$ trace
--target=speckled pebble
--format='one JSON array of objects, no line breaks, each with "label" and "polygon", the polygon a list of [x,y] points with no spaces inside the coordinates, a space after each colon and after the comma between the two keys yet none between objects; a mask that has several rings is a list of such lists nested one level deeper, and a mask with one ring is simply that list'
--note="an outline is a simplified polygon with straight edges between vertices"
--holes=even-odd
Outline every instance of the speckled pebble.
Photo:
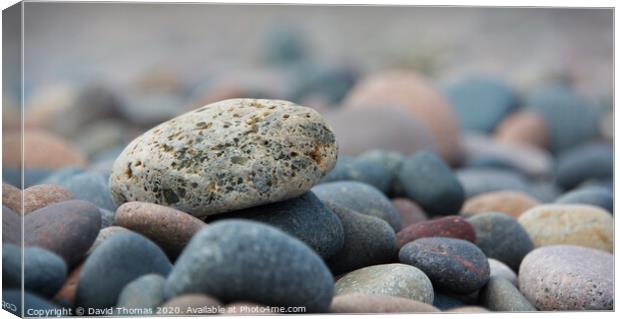
[{"label": "speckled pebble", "polygon": [[328,173],[335,166],[337,150],[334,134],[315,110],[284,101],[271,100],[233,99],[208,105],[160,124],[132,141],[115,161],[110,181],[110,191],[117,204],[129,201],[142,201],[171,206],[199,217],[205,216],[283,200],[301,195]]},{"label": "speckled pebble", "polygon": [[407,298],[385,295],[360,294],[356,293],[337,296],[333,299],[330,308],[330,313],[342,313],[357,314],[364,313],[411,313],[434,312],[440,312],[437,308],[425,303]]},{"label": "speckled pebble", "polygon": [[46,184],[38,184],[30,187],[24,190],[23,194],[24,206],[24,214],[27,214],[41,208],[51,204],[74,199],[74,195],[67,189],[58,185]]}]

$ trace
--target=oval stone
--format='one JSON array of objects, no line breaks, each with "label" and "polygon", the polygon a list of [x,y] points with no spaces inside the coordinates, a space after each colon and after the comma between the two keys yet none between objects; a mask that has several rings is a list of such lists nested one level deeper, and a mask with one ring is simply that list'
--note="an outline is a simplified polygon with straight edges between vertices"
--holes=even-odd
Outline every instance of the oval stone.
[{"label": "oval stone", "polygon": [[46,184],[38,184],[30,187],[24,190],[23,194],[24,206],[24,213],[27,214],[45,206],[55,203],[74,199],[74,195],[67,189],[58,185]]},{"label": "oval stone", "polygon": [[365,314],[370,313],[409,313],[432,312],[439,312],[439,310],[431,305],[418,301],[407,298],[386,295],[356,294],[351,294],[335,296],[330,307],[330,313],[361,313]]},{"label": "oval stone", "polygon": [[419,151],[404,160],[398,172],[397,177],[398,182],[403,188],[406,195],[420,205],[428,213],[432,215],[445,215],[458,213],[464,201],[464,190],[457,178],[448,166],[439,158],[435,154],[425,151]]},{"label": "oval stone", "polygon": [[470,222],[459,216],[447,216],[445,217],[421,222],[408,226],[397,233],[396,238],[397,246],[399,249],[408,243],[424,237],[445,237],[462,239],[470,242],[475,243],[476,239],[476,233]]},{"label": "oval stone", "polygon": [[277,306],[305,306],[308,312],[318,312],[327,311],[333,294],[333,280],[328,268],[312,249],[300,241],[276,228],[261,223],[239,220],[227,220],[213,223],[195,235],[178,259],[173,270],[167,279],[165,291],[167,298],[188,293],[204,293],[226,302],[242,300]]},{"label": "oval stone", "polygon": [[499,125],[495,132],[495,139],[501,142],[508,144],[527,145],[546,149],[549,144],[547,125],[542,116],[534,112],[527,110],[522,110],[513,113],[505,118]]},{"label": "oval stone", "polygon": [[571,189],[590,179],[608,179],[613,178],[613,169],[614,165],[613,156],[613,145],[606,143],[592,143],[579,146],[562,153],[558,156],[556,174],[556,183],[561,187],[565,189]]},{"label": "oval stone", "polygon": [[88,171],[74,175],[65,180],[60,182],[60,185],[65,187],[73,194],[76,199],[78,199],[90,202],[99,207],[112,211],[116,210],[117,206],[112,199],[109,191],[107,175],[93,171]]},{"label": "oval stone", "polygon": [[399,253],[399,258],[401,262],[417,267],[426,273],[436,288],[459,294],[463,294],[473,292],[479,289],[485,285],[489,279],[490,273],[489,265],[486,257],[480,249],[470,242],[453,238],[434,237],[430,238],[421,238],[402,247]]},{"label": "oval stone", "polygon": [[340,274],[367,266],[390,262],[395,256],[397,252],[396,245],[396,239],[394,231],[388,223],[378,218],[362,214],[336,204],[327,202],[327,205],[338,217],[342,223],[344,231],[344,244],[337,254],[331,257],[327,262],[333,274]]},{"label": "oval stone", "polygon": [[462,169],[459,169],[456,173],[458,179],[464,189],[466,199],[483,193],[506,190],[515,190],[525,192],[529,194],[529,186],[524,176],[516,172],[502,169],[482,168],[466,168]]},{"label": "oval stone", "polygon": [[548,204],[546,205],[541,205],[529,210],[520,217],[518,221],[525,229],[536,247],[551,245],[564,244],[589,247],[606,251],[613,252],[613,217],[606,211],[598,207],[586,205],[566,204]]},{"label": "oval stone", "polygon": [[342,181],[317,185],[311,189],[322,202],[331,202],[363,214],[376,217],[385,220],[397,232],[401,226],[400,216],[387,197],[377,189],[367,184],[351,181]]},{"label": "oval stone", "polygon": [[80,274],[76,295],[76,304],[83,307],[104,308],[116,305],[120,293],[127,284],[140,276],[151,273],[159,274],[165,277],[170,271],[172,266],[163,251],[156,245],[144,237],[132,232],[115,234],[98,246],[86,260]]},{"label": "oval stone", "polygon": [[[44,297],[52,297],[62,286],[67,274],[67,267],[63,259],[53,253],[38,247],[26,247],[23,251],[23,267],[24,289],[28,291]],[[2,244],[2,257],[3,287],[8,288],[16,288],[21,289],[22,269],[22,251],[20,247],[10,244]]]},{"label": "oval stone", "polygon": [[392,173],[379,163],[376,163],[360,157],[353,159],[346,158],[343,162],[339,157],[335,169],[330,172],[325,178],[320,181],[323,183],[336,181],[349,180],[361,182],[371,185],[375,187],[385,194],[388,194],[390,190],[392,179]]},{"label": "oval stone", "polygon": [[49,250],[61,256],[67,263],[70,268],[76,264],[85,254],[96,238],[101,226],[101,216],[97,207],[87,202],[79,200],[72,200],[49,205],[33,212],[24,217],[24,244],[27,246],[38,246]]},{"label": "oval stone", "polygon": [[468,198],[460,212],[465,215],[492,212],[499,212],[504,213],[514,218],[518,218],[523,213],[539,204],[539,201],[524,192],[516,191],[501,191],[487,192]]},{"label": "oval stone", "polygon": [[598,186],[589,186],[581,188],[566,193],[555,200],[555,203],[562,204],[583,204],[601,207],[611,213],[613,213],[613,205],[614,201],[613,196],[613,192],[604,187]]},{"label": "oval stone", "polygon": [[144,201],[173,207],[199,217],[275,202],[299,196],[308,190],[335,166],[337,150],[334,135],[318,113],[312,109],[284,101],[271,100],[233,99],[208,105],[158,125],[132,141],[115,161],[110,181],[110,191],[115,201],[120,204],[127,201]]},{"label": "oval stone", "polygon": [[400,214],[402,227],[403,229],[413,224],[424,221],[428,220],[428,216],[426,214],[418,204],[411,200],[406,198],[399,198],[401,197],[391,199],[392,204],[399,213]]},{"label": "oval stone", "polygon": [[128,202],[120,206],[117,210],[115,217],[115,221],[116,225],[132,230],[150,239],[163,249],[172,260],[177,257],[195,233],[207,225],[204,222],[191,215],[170,207],[144,202]]},{"label": "oval stone", "polygon": [[393,263],[371,266],[359,269],[349,273],[338,280],[335,285],[336,295],[345,295],[358,293],[376,295],[383,295],[406,298],[428,304],[432,304],[434,298],[433,287],[427,275],[417,268],[409,265]]},{"label": "oval stone", "polygon": [[484,213],[473,216],[467,219],[475,230],[476,236],[475,244],[482,250],[487,257],[494,258],[506,264],[514,270],[518,270],[521,261],[527,253],[535,248],[527,232],[519,222],[511,217],[502,213]]},{"label": "oval stone", "polygon": [[510,281],[500,277],[491,277],[486,286],[481,290],[480,299],[480,303],[485,307],[492,311],[521,312],[527,311],[532,312],[537,310]]},{"label": "oval stone", "polygon": [[519,286],[521,291],[534,306],[542,311],[559,310],[563,311],[582,310],[608,310],[613,309],[614,302],[613,263],[613,255],[602,251],[589,248],[568,245],[545,246],[534,250],[524,258],[519,271]]},{"label": "oval stone", "polygon": [[152,309],[160,305],[164,302],[164,288],[165,278],[158,274],[146,274],[130,282],[124,287],[119,296],[116,305],[118,307],[124,307],[130,309]]}]

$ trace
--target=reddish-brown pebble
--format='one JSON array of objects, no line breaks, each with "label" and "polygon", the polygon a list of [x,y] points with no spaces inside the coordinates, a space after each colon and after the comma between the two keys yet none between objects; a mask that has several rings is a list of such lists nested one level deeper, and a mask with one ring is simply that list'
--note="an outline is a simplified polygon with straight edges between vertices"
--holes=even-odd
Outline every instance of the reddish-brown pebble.
[{"label": "reddish-brown pebble", "polygon": [[[70,166],[85,166],[86,163],[85,156],[67,142],[64,139],[49,132],[38,130],[27,130],[23,135],[23,155],[24,169],[31,168],[38,168],[55,169]],[[14,152],[15,149],[19,150],[22,141],[20,132],[9,132],[3,136],[3,164],[7,167],[20,167],[22,158],[20,152]]]},{"label": "reddish-brown pebble", "polygon": [[448,216],[418,223],[408,226],[397,233],[397,247],[400,248],[406,244],[420,238],[429,237],[445,237],[461,239],[474,243],[476,238],[473,226],[462,217],[458,216]]},{"label": "reddish-brown pebble", "polygon": [[13,211],[18,213],[21,209],[21,199],[22,193],[20,189],[12,185],[3,182],[2,187],[2,204],[11,209]]},{"label": "reddish-brown pebble", "polygon": [[426,214],[418,204],[409,199],[405,198],[396,198],[392,199],[392,203],[399,213],[401,217],[401,227],[405,228],[410,225],[424,221],[428,220],[428,216]]},{"label": "reddish-brown pebble", "polygon": [[330,312],[335,313],[406,313],[429,312],[439,312],[439,310],[433,306],[422,302],[406,298],[386,295],[380,295],[360,294],[357,293],[335,296],[330,307]]},{"label": "reddish-brown pebble", "polygon": [[67,189],[58,185],[48,184],[38,184],[40,185],[35,185],[24,190],[23,194],[24,206],[24,215],[54,203],[57,203],[74,199],[74,195]]},{"label": "reddish-brown pebble", "polygon": [[81,270],[84,263],[82,262],[77,266],[73,269],[65,281],[65,282],[60,290],[53,299],[57,301],[65,301],[74,305],[76,292],[79,280]]}]

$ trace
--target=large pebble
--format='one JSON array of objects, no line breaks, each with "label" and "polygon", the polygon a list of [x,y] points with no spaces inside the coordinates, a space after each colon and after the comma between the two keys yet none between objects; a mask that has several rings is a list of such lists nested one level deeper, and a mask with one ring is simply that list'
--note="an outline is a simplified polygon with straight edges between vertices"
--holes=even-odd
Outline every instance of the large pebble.
[{"label": "large pebble", "polygon": [[413,224],[403,229],[397,233],[396,238],[397,246],[399,249],[406,244],[420,238],[429,237],[445,237],[461,239],[474,243],[476,240],[476,233],[470,222],[459,216],[448,216],[440,218],[434,219]]},{"label": "large pebble", "polygon": [[111,211],[115,211],[117,207],[116,203],[113,201],[109,191],[107,175],[98,172],[88,171],[83,173],[71,176],[71,177],[61,182],[60,185],[65,187],[74,194],[74,198],[82,200],[89,201],[97,206]]},{"label": "large pebble", "polygon": [[428,304],[432,304],[434,296],[431,282],[425,273],[413,266],[401,264],[383,264],[362,268],[349,273],[338,280],[335,287],[336,291],[336,295],[343,295],[359,293],[364,294],[381,295],[385,295],[406,298],[422,302]]},{"label": "large pebble", "polygon": [[476,291],[485,285],[489,279],[490,273],[489,265],[486,257],[480,249],[470,242],[453,238],[433,237],[431,238],[421,238],[402,247],[399,253],[399,258],[401,262],[417,267],[426,273],[436,287],[450,292],[459,293],[468,293]]},{"label": "large pebble", "polygon": [[193,235],[206,225],[204,222],[188,214],[173,208],[150,203],[140,202],[129,202],[120,206],[117,210],[115,217],[115,224],[122,227],[135,231],[150,239],[161,247],[172,260],[177,257],[189,241]]},{"label": "large pebble", "polygon": [[583,204],[597,206],[606,210],[611,213],[613,213],[613,205],[614,203],[613,192],[604,187],[598,186],[589,186],[581,188],[566,193],[555,200],[555,203],[562,204]]},{"label": "large pebble", "polygon": [[491,277],[486,286],[481,290],[480,301],[482,305],[492,311],[520,312],[527,311],[531,312],[537,310],[511,282],[503,278],[497,277]]},{"label": "large pebble", "polygon": [[178,259],[172,272],[167,278],[166,291],[167,298],[187,293],[205,293],[226,302],[242,300],[277,306],[305,306],[308,312],[326,312],[333,295],[333,280],[328,268],[314,251],[302,242],[273,227],[261,223],[239,220],[217,221],[195,235]]},{"label": "large pebble", "polygon": [[484,213],[468,218],[468,222],[472,225],[475,230],[476,236],[475,244],[484,252],[487,257],[494,258],[504,263],[513,269],[517,271],[521,260],[535,247],[527,232],[519,222],[513,218],[503,213]]},{"label": "large pebble", "polygon": [[120,233],[114,235],[98,246],[86,260],[80,273],[76,296],[76,304],[83,307],[104,308],[116,305],[118,297],[122,290],[128,283],[145,274],[153,273],[165,276],[170,272],[172,266],[163,251],[151,241],[140,235],[133,233]]},{"label": "large pebble", "polygon": [[558,245],[539,248],[533,251],[524,258],[519,271],[519,287],[521,291],[534,306],[542,311],[557,310],[608,310],[613,309],[614,302],[613,263],[613,255],[595,249],[566,245]]},{"label": "large pebble", "polygon": [[61,256],[67,263],[70,268],[78,262],[84,255],[96,238],[101,226],[101,216],[97,207],[87,202],[78,200],[72,200],[49,205],[33,212],[25,216],[24,223],[24,244],[27,246],[38,246],[49,250]]},{"label": "large pebble", "polygon": [[459,126],[457,117],[447,101],[441,95],[424,77],[412,71],[400,70],[388,70],[367,76],[354,86],[345,99],[343,104],[354,108],[396,106],[418,118],[424,126],[431,134],[437,145],[438,153],[450,164],[457,163],[460,159],[460,153]]},{"label": "large pebble", "polygon": [[598,207],[588,205],[566,204],[549,204],[538,206],[529,210],[518,218],[518,222],[525,228],[536,247],[551,245],[563,244],[589,247],[611,252],[613,251],[613,218],[608,212]]},{"label": "large pebble", "polygon": [[394,231],[388,223],[376,217],[365,215],[336,204],[328,202],[327,205],[338,217],[342,223],[344,231],[344,244],[340,250],[328,260],[328,264],[333,274],[339,274],[361,268],[367,266],[389,262],[393,259],[397,252],[396,245],[396,239]]},{"label": "large pebble", "polygon": [[116,305],[118,307],[124,307],[128,309],[152,309],[160,305],[165,301],[164,296],[164,288],[165,278],[158,274],[153,274],[144,275],[128,283],[123,289],[119,295]]},{"label": "large pebble", "polygon": [[46,184],[40,184],[29,187],[23,191],[23,196],[24,214],[27,214],[38,209],[54,203],[71,200],[74,198],[73,194],[65,188],[58,185]]},{"label": "large pebble", "polygon": [[504,213],[514,218],[518,218],[524,212],[540,204],[535,198],[523,192],[506,190],[508,191],[494,191],[480,194],[467,199],[461,210],[461,214],[467,215],[491,212],[499,212]]},{"label": "large pebble", "polygon": [[67,267],[62,258],[55,254],[46,250],[36,247],[26,247],[23,251],[23,278],[22,276],[22,248],[11,244],[2,244],[2,256],[3,288],[21,288],[21,279],[24,278],[24,289],[30,292],[38,294],[45,297],[51,297],[60,290],[67,275]]},{"label": "large pebble", "polygon": [[425,303],[407,298],[385,295],[361,294],[356,293],[337,296],[333,299],[330,308],[330,313],[348,313],[352,314],[359,313],[365,314],[370,313],[411,313],[434,312],[440,312],[437,308]]},{"label": "large pebble", "polygon": [[495,132],[495,138],[499,141],[507,144],[518,145],[527,145],[544,149],[548,146],[549,141],[547,125],[543,117],[538,114],[538,113],[527,110],[522,110],[513,113],[505,118],[499,125]]},{"label": "large pebble", "polygon": [[401,225],[403,229],[413,224],[424,221],[428,220],[428,216],[418,204],[407,198],[403,198],[399,197],[391,199],[392,204],[399,213],[401,218]]},{"label": "large pebble", "polygon": [[403,188],[406,195],[417,203],[421,205],[426,212],[432,215],[445,215],[458,213],[464,201],[464,190],[457,178],[447,165],[433,153],[425,151],[420,151],[405,159],[400,167],[397,176],[398,182]]},{"label": "large pebble", "polygon": [[591,179],[609,179],[613,178],[613,169],[614,165],[613,156],[613,145],[604,143],[593,143],[583,145],[569,150],[560,154],[557,160],[556,179],[556,183],[561,187],[565,189],[571,189],[577,186],[581,183]]},{"label": "large pebble", "polygon": [[374,187],[363,183],[351,181],[336,182],[321,184],[312,188],[312,192],[323,202],[332,202],[341,206],[348,208],[357,212],[382,219],[389,223],[392,228],[397,232],[401,227],[401,223],[399,214],[386,196]]},{"label": "large pebble", "polygon": [[494,277],[494,276],[503,278],[507,280],[511,283],[516,287],[518,287],[518,278],[515,272],[508,266],[500,261],[492,258],[488,258],[489,265],[490,269],[490,277]]},{"label": "large pebble", "polygon": [[337,148],[334,135],[318,113],[314,110],[285,101],[242,99],[234,99],[211,104],[180,116],[157,126],[132,141],[115,161],[110,181],[110,190],[115,201],[119,204],[128,201],[142,201],[171,206],[196,216],[201,217],[292,198],[303,194],[332,169],[336,161]]}]

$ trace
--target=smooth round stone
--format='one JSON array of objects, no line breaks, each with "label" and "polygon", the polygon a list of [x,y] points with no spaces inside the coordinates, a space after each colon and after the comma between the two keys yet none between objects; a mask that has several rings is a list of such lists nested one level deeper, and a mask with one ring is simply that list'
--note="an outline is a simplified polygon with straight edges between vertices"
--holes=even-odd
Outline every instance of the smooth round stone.
[{"label": "smooth round stone", "polygon": [[174,268],[166,282],[166,296],[171,297],[187,293],[205,293],[225,302],[241,300],[276,306],[305,306],[308,312],[322,312],[327,310],[333,294],[333,280],[329,270],[322,260],[312,249],[302,242],[276,228],[260,223],[241,220],[227,220],[213,223],[195,235],[177,260]]},{"label": "smooth round stone", "polygon": [[221,305],[220,301],[210,296],[202,294],[184,294],[170,299],[161,305],[161,309],[169,309],[171,313],[167,314],[172,316],[183,315],[199,315],[214,314],[212,313],[201,313],[205,306],[207,311],[216,311]]},{"label": "smooth round stone", "polygon": [[529,107],[529,109],[541,115],[544,119],[546,123],[549,140],[550,149],[555,153],[565,150],[589,140],[596,136],[598,129],[597,123],[598,119],[595,109],[589,102],[566,87],[554,87],[550,88],[544,88],[534,93],[526,99],[526,103]]},{"label": "smooth round stone", "polygon": [[560,204],[583,204],[597,206],[606,210],[611,213],[613,213],[613,205],[614,201],[613,196],[613,192],[604,187],[596,186],[587,186],[566,193],[555,200],[555,203]]},{"label": "smooth round stone", "polygon": [[23,216],[14,212],[9,208],[3,205],[2,208],[2,243],[11,243],[17,245],[21,245],[22,241],[22,231],[21,233],[22,225],[22,220]]},{"label": "smooth round stone", "polygon": [[144,309],[148,308],[152,309],[160,305],[165,301],[164,296],[164,290],[165,278],[158,274],[146,274],[131,281],[124,287],[119,296],[116,305],[118,307],[124,307],[130,309]]},{"label": "smooth round stone", "polygon": [[432,304],[434,296],[433,291],[433,287],[427,275],[417,268],[409,265],[393,263],[371,266],[359,269],[349,273],[344,276],[337,281],[335,287],[337,296],[353,294],[357,293],[375,295],[384,295],[411,299],[417,301],[428,304]]},{"label": "smooth round stone", "polygon": [[614,299],[613,268],[613,255],[595,249],[566,245],[557,245],[538,248],[526,256],[521,265],[519,272],[519,286],[521,291],[534,306],[542,311],[559,310],[565,311],[578,310],[613,310]]},{"label": "smooth round stone", "polygon": [[399,190],[395,188],[395,178],[401,165],[405,158],[405,156],[400,153],[391,151],[387,151],[382,149],[378,149],[376,150],[372,150],[362,154],[357,158],[362,159],[378,164],[382,166],[389,172],[390,178],[390,183],[389,190],[386,194],[390,197],[394,197],[398,194]]},{"label": "smooth round stone", "polygon": [[347,272],[367,266],[389,262],[393,259],[397,252],[396,245],[396,239],[394,231],[388,223],[376,217],[365,215],[336,204],[328,202],[326,203],[330,210],[336,214],[342,223],[344,231],[344,243],[341,249],[326,262],[334,275]]},{"label": "smooth round stone", "polygon": [[478,214],[466,220],[475,228],[476,238],[475,244],[484,252],[487,257],[494,258],[504,263],[513,269],[518,270],[519,265],[524,256],[532,250],[534,246],[527,232],[519,222],[506,214],[493,212],[489,213]]},{"label": "smooth round stone", "polygon": [[499,122],[518,107],[517,95],[511,87],[502,80],[486,76],[472,76],[458,81],[447,86],[444,90],[447,98],[450,102],[458,118],[460,126],[465,130],[489,133],[493,131]]},{"label": "smooth round stone", "polygon": [[75,175],[60,183],[61,186],[63,186],[73,193],[75,198],[93,203],[97,206],[111,211],[115,211],[117,207],[116,203],[112,199],[108,186],[108,180],[106,175],[101,173],[90,171],[88,171],[83,173]]},{"label": "smooth round stone", "polygon": [[392,198],[391,201],[396,210],[399,212],[401,219],[401,224],[403,229],[413,224],[424,221],[429,220],[427,215],[418,204],[411,200],[406,198]]},{"label": "smooth round stone", "polygon": [[219,216],[215,216],[216,220],[233,218],[249,220],[264,223],[277,228],[305,243],[324,259],[332,257],[343,247],[345,236],[342,223],[336,214],[320,201],[314,193],[310,191],[298,197],[276,203],[253,207]]},{"label": "smooth round stone", "polygon": [[37,210],[25,216],[24,223],[24,244],[27,246],[38,246],[49,250],[61,256],[67,263],[70,268],[76,264],[84,255],[96,238],[101,226],[101,216],[97,207],[87,202],[79,200],[73,200],[52,204]]},{"label": "smooth round stone", "polygon": [[481,290],[480,297],[480,304],[492,311],[520,312],[527,311],[532,312],[537,310],[510,281],[500,277],[491,277],[486,286]]},{"label": "smooth round stone", "polygon": [[[63,138],[46,131],[28,129],[22,135],[21,132],[6,132],[3,136],[3,167],[21,168],[22,154],[27,154],[23,158],[23,169],[56,169],[68,166],[85,166],[86,163],[85,156],[76,149],[70,145]],[[21,148],[22,144],[22,136],[23,136],[23,148]],[[22,149],[22,152],[16,151]]]},{"label": "smooth round stone", "polygon": [[115,217],[115,224],[122,227],[132,230],[150,239],[165,251],[168,256],[172,259],[176,258],[187,244],[195,233],[207,225],[202,221],[193,216],[170,207],[144,202],[129,202],[121,205],[117,210]]},{"label": "smooth round stone", "polygon": [[86,255],[90,255],[94,250],[97,247],[102,243],[113,235],[118,233],[120,232],[124,232],[131,233],[131,231],[130,230],[120,226],[110,226],[106,227],[102,227],[94,241],[92,245],[87,252]]},{"label": "smooth round stone", "polygon": [[2,183],[2,204],[13,211],[21,211],[22,191],[18,188],[10,184]]},{"label": "smooth round stone", "polygon": [[439,158],[435,154],[425,151],[420,151],[405,159],[402,164],[397,175],[398,182],[403,188],[406,195],[417,203],[428,213],[432,215],[445,215],[458,213],[464,201],[464,190],[457,178],[448,166]]},{"label": "smooth round stone", "polygon": [[332,202],[336,204],[366,215],[377,217],[388,222],[393,229],[397,232],[401,227],[401,223],[399,214],[386,196],[374,187],[363,183],[351,181],[336,182],[321,184],[312,188],[312,192],[323,202]]},{"label": "smooth round stone", "polygon": [[468,168],[464,169],[459,169],[456,173],[458,179],[464,189],[466,198],[468,199],[479,194],[504,190],[514,190],[528,193],[528,184],[525,178],[520,174],[511,171],[499,169],[491,169],[487,168],[483,169],[477,168]]},{"label": "smooth round stone", "polygon": [[371,150],[382,149],[403,154],[409,154],[421,150],[436,150],[436,145],[434,140],[419,120],[404,111],[388,107],[381,108],[341,109],[325,113],[325,118],[334,132],[339,148],[339,154],[353,156],[357,156]]},{"label": "smooth round stone", "polygon": [[151,241],[140,235],[133,233],[120,233],[114,235],[103,242],[88,256],[80,273],[76,296],[76,304],[83,307],[104,308],[116,305],[119,295],[124,287],[133,280],[145,274],[153,273],[167,276],[172,266],[163,251]]},{"label": "smooth round stone", "polygon": [[422,76],[412,71],[400,70],[389,70],[370,75],[358,82],[345,98],[344,105],[354,108],[395,106],[415,116],[430,133],[437,146],[437,150],[441,157],[449,163],[454,164],[460,160],[460,147],[458,118],[449,104],[433,86]]},{"label": "smooth round stone", "polygon": [[413,224],[399,231],[396,236],[396,244],[399,249],[408,243],[424,237],[444,237],[462,239],[470,242],[475,243],[476,239],[476,232],[470,223],[462,217],[458,216],[446,216],[446,217],[434,219]]},{"label": "smooth round stone", "polygon": [[232,99],[208,105],[165,122],[146,132],[131,142],[116,160],[110,180],[110,191],[116,203],[131,201],[144,201],[173,207],[200,218],[206,216],[284,200],[296,197],[304,193],[330,171],[335,165],[337,148],[333,134],[316,111],[286,101],[243,99]]},{"label": "smooth round stone", "polygon": [[540,204],[538,200],[523,192],[517,191],[494,191],[477,195],[467,199],[461,210],[461,214],[468,215],[491,212],[499,212],[504,213],[514,218],[518,218],[524,212]]},{"label": "smooth round stone", "polygon": [[[28,291],[44,297],[52,297],[62,286],[67,274],[67,267],[64,261],[60,257],[53,253],[37,247],[26,247],[23,251],[23,267],[24,289]],[[22,252],[21,247],[10,244],[2,244],[2,256],[3,288],[21,288],[22,270]]]},{"label": "smooth round stone", "polygon": [[27,291],[23,291],[20,289],[6,289],[2,291],[3,309],[19,317],[22,317],[22,297],[24,301],[24,314],[32,313],[30,316],[35,312],[44,311],[59,311],[60,307],[38,296]]},{"label": "smooth round stone", "polygon": [[433,237],[431,238],[421,238],[402,247],[399,253],[399,260],[403,263],[415,266],[422,270],[430,279],[435,287],[454,293],[468,293],[476,291],[486,284],[489,278],[490,272],[489,265],[486,257],[480,249],[470,242],[453,238]]},{"label": "smooth round stone", "polygon": [[330,313],[409,313],[432,312],[440,312],[437,308],[425,303],[407,298],[385,295],[361,294],[351,294],[335,296],[330,307]]},{"label": "smooth round stone", "polygon": [[527,110],[522,110],[513,113],[506,117],[498,126],[494,135],[495,139],[503,143],[515,145],[526,145],[545,149],[549,146],[549,141],[547,125],[543,117],[537,113]]},{"label": "smooth round stone", "polygon": [[543,178],[552,176],[554,167],[554,159],[550,153],[546,150],[526,145],[518,145],[499,142],[491,138],[484,135],[474,134],[467,134],[463,139],[463,147],[467,166],[498,166],[515,170],[528,176],[536,178]]},{"label": "smooth round stone", "polygon": [[604,179],[613,178],[613,169],[614,165],[613,158],[613,148],[612,144],[600,143],[592,143],[583,145],[569,150],[559,155],[557,160],[556,179],[556,183],[561,187],[565,189],[571,189],[583,182],[592,179]]},{"label": "smooth round stone", "polygon": [[606,251],[613,252],[613,217],[606,211],[598,207],[586,205],[568,204],[549,204],[547,205],[541,205],[529,210],[519,217],[518,222],[524,227],[535,246],[536,247],[563,244],[589,247]]},{"label": "smooth round stone", "polygon": [[57,185],[47,184],[40,184],[26,188],[23,193],[23,197],[24,213],[27,214],[51,204],[70,200],[74,199],[73,194],[65,188]]},{"label": "smooth round stone", "polygon": [[499,277],[507,280],[511,283],[516,287],[518,287],[518,279],[516,273],[510,267],[498,260],[491,258],[487,258],[489,263],[490,271],[490,277]]},{"label": "smooth round stone", "polygon": [[375,187],[385,194],[389,193],[393,176],[391,172],[386,169],[383,165],[359,157],[354,159],[344,156],[341,160],[340,156],[335,167],[332,171],[321,180],[321,183],[350,180],[365,183]]},{"label": "smooth round stone", "polygon": [[57,301],[61,303],[67,303],[73,305],[75,302],[75,296],[80,276],[80,273],[84,263],[80,263],[79,265],[75,266],[66,279],[58,293],[54,296],[53,300]]}]

